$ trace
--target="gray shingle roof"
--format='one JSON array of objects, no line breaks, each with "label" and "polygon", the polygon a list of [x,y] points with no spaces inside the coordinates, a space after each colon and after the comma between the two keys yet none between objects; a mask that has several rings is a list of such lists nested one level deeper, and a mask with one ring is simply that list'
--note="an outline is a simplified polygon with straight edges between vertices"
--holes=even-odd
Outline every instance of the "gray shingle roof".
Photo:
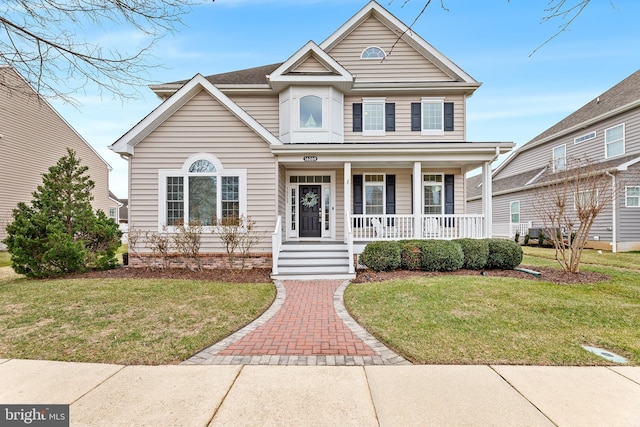
[{"label": "gray shingle roof", "polygon": [[[276,63],[278,64],[273,64],[246,69],[235,71],[211,75],[204,77],[214,84],[267,84],[268,82],[266,76],[270,74],[279,67],[283,63]],[[180,81],[172,82],[166,84],[179,84],[181,85],[186,83],[190,80],[182,80]]]},{"label": "gray shingle roof", "polygon": [[576,111],[560,121],[537,136],[523,146],[532,145],[536,142],[556,134],[592,119],[593,119],[636,101],[640,100],[640,69],[622,81],[586,104]]}]

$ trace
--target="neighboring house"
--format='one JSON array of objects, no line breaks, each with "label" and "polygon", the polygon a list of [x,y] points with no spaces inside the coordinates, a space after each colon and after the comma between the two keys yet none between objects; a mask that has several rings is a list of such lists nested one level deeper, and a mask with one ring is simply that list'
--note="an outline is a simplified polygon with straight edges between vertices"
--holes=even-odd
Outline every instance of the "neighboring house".
[{"label": "neighboring house", "polygon": [[[571,158],[591,162],[601,175],[601,179],[609,181],[613,200],[605,206],[592,228],[589,237],[589,246],[616,251],[640,250],[640,112],[640,74],[639,70],[539,135],[512,153],[493,173],[493,234],[512,238],[518,228],[523,236],[529,227],[537,228],[543,225],[534,208],[537,191],[544,190],[543,181],[546,175],[569,167]],[[471,177],[467,183],[467,198],[470,210],[481,212],[481,177]]]},{"label": "neighboring house", "polygon": [[[484,197],[484,214],[468,215],[465,200],[465,172],[482,166],[489,190],[491,165],[498,155],[512,150],[511,142],[466,142],[466,100],[481,85],[373,0],[319,45],[310,41],[283,63],[204,77],[198,73],[193,79],[150,87],[164,102],[110,147],[129,159],[129,224],[142,232],[173,231],[176,224],[197,220],[205,226],[201,252],[212,262],[225,251],[217,238],[208,233],[215,219],[249,216],[266,236],[254,252],[253,265],[272,267],[274,277],[312,274],[352,276],[354,272],[353,254],[361,252],[367,242],[381,239],[482,237],[490,235],[491,191]],[[143,256],[152,250],[142,243],[137,249]]]},{"label": "neighboring house", "polygon": [[48,172],[49,167],[54,166],[59,159],[67,154],[67,148],[73,149],[83,164],[89,167],[88,174],[95,183],[93,208],[109,214],[110,208],[117,206],[117,201],[109,198],[108,175],[111,168],[95,150],[12,68],[7,66],[0,66],[0,178],[0,241],[6,238],[6,226],[12,219],[12,212],[19,202],[29,203],[33,198],[32,194],[42,182],[42,175]]}]

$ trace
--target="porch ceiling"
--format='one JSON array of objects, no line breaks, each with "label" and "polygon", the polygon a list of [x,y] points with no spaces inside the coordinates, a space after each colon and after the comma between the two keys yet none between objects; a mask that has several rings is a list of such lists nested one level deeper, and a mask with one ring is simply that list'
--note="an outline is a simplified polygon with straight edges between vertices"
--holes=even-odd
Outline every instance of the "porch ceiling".
[{"label": "porch ceiling", "polygon": [[271,147],[273,154],[278,157],[279,164],[294,166],[298,168],[338,168],[343,166],[345,162],[350,162],[353,167],[378,167],[382,164],[397,167],[412,167],[415,162],[421,162],[423,168],[460,168],[464,170],[470,170],[481,166],[487,161],[491,162],[499,155],[509,152],[515,144],[511,142],[489,142],[475,143],[467,142],[455,143],[448,142],[444,143],[396,143],[386,144],[364,143],[328,144],[288,144]]}]

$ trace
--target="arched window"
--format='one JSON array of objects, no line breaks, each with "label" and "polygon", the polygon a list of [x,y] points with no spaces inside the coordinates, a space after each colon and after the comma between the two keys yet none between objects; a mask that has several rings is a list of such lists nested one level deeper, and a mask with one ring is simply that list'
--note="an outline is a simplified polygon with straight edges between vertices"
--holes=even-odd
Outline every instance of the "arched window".
[{"label": "arched window", "polygon": [[361,59],[384,59],[386,56],[385,52],[380,48],[375,46],[372,46],[367,48],[363,51],[361,55]]},{"label": "arched window", "polygon": [[199,224],[205,226],[214,226],[221,220],[237,218],[245,214],[244,210],[245,202],[246,170],[224,170],[221,163],[216,157],[206,153],[199,153],[187,159],[180,170],[160,170],[160,188],[164,188],[164,200],[160,207],[164,221],[160,225],[174,226],[184,224]]},{"label": "arched window", "polygon": [[322,98],[312,95],[308,95],[300,98],[300,128],[322,128]]}]

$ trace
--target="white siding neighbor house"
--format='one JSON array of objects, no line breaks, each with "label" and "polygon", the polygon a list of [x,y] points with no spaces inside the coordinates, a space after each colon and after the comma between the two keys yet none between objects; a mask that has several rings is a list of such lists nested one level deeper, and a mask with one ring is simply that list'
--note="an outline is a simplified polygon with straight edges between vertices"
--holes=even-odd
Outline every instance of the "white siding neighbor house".
[{"label": "white siding neighbor house", "polygon": [[[67,154],[67,148],[73,149],[82,163],[88,167],[88,174],[95,183],[93,204],[94,211],[99,209],[108,214],[118,207],[118,202],[110,197],[108,175],[111,168],[105,161],[27,82],[12,67],[0,66],[0,133],[0,200],[0,241],[6,239],[6,226],[12,219],[12,212],[19,202],[29,203],[33,199],[32,194],[42,182],[42,175],[62,157]],[[0,249],[5,246],[0,242]]]},{"label": "white siding neighbor house", "polygon": [[[589,162],[599,173],[600,179],[607,182],[610,195],[598,195],[608,202],[590,230],[589,247],[619,251],[640,250],[640,74],[639,70],[542,133],[512,153],[493,173],[493,234],[505,237],[513,237],[517,228],[523,236],[528,228],[541,228],[543,224],[534,206],[537,192],[545,190],[545,179],[572,166],[572,159]],[[467,183],[467,200],[470,211],[480,212],[482,208],[481,177],[471,177]]]},{"label": "white siding neighbor house", "polygon": [[[271,267],[275,278],[317,273],[323,277],[354,276],[354,258],[369,241],[384,239],[451,239],[461,237],[483,237],[491,235],[491,165],[498,155],[511,151],[512,142],[466,142],[466,101],[481,84],[373,0],[320,44],[310,41],[282,63],[208,76],[198,74],[191,79],[150,87],[164,102],[110,147],[128,159],[130,172],[129,225],[143,231],[171,231],[176,224],[197,220],[205,226],[201,253],[210,260],[224,252],[218,238],[206,232],[217,219],[241,216],[250,217],[267,236],[252,254],[254,265]],[[465,199],[465,172],[481,167],[486,186],[480,214],[468,214]],[[152,253],[142,242],[139,255]]]}]

